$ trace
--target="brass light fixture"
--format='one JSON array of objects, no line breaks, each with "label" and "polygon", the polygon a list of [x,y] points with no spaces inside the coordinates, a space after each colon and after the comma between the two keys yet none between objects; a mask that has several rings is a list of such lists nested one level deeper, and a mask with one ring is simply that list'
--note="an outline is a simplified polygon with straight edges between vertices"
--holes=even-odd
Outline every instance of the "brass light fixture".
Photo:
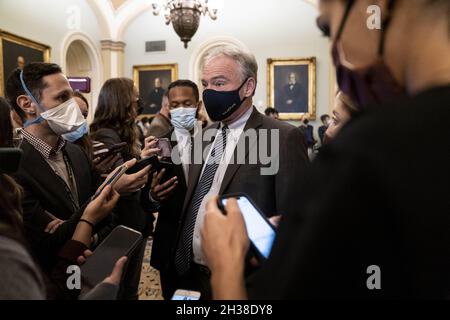
[{"label": "brass light fixture", "polygon": [[166,25],[169,25],[172,21],[173,28],[180,38],[183,43],[184,41],[184,47],[188,49],[188,44],[198,29],[200,22],[200,18],[202,14],[206,17],[207,13],[212,20],[217,20],[217,9],[210,9],[208,6],[208,0],[163,0],[162,4],[154,3],[152,5],[153,9],[153,13],[156,17],[163,9],[165,12]]}]

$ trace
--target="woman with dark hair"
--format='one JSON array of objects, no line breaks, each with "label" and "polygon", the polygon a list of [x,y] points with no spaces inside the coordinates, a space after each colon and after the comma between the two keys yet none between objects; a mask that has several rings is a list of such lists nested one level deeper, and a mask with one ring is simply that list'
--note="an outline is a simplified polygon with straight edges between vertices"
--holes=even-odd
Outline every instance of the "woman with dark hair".
[{"label": "woman with dark hair", "polygon": [[93,139],[104,143],[107,147],[125,141],[128,145],[125,151],[121,153],[122,158],[114,165],[116,166],[133,158],[138,158],[140,153],[139,136],[139,131],[135,121],[138,114],[139,102],[139,94],[137,89],[132,80],[127,78],[114,78],[106,81],[100,92],[94,120],[90,127],[90,134]]},{"label": "woman with dark hair", "polygon": [[0,96],[0,147],[12,147],[13,145],[13,129],[10,117],[11,110],[10,106],[6,100]]},{"label": "woman with dark hair", "polygon": [[[127,78],[114,78],[106,81],[100,91],[97,107],[94,120],[90,127],[90,133],[91,139],[104,144],[107,148],[114,145],[125,141],[127,145],[117,158],[110,169],[112,170],[116,167],[129,160],[135,158],[140,158],[141,148],[139,141],[139,130],[135,120],[138,114],[139,104],[139,93],[137,88],[132,80]],[[140,277],[140,273],[145,246],[146,242],[146,238],[152,230],[154,217],[151,213],[146,214],[141,205],[141,190],[137,190],[128,196],[123,196],[118,203],[115,211],[117,224],[121,224],[142,232],[144,239],[131,257],[125,278],[123,291],[121,294],[122,299],[137,299],[137,293]]]}]

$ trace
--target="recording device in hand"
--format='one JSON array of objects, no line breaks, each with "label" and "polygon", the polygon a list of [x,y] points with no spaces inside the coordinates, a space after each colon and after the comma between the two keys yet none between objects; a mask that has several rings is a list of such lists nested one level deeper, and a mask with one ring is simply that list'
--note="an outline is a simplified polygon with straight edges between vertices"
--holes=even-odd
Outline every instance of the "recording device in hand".
[{"label": "recording device in hand", "polygon": [[152,172],[158,170],[160,166],[160,165],[158,157],[159,156],[153,155],[152,156],[139,160],[135,165],[129,168],[126,172],[126,174],[133,174],[138,172],[142,170],[148,166],[151,165],[151,170]]},{"label": "recording device in hand", "polygon": [[110,275],[116,262],[123,256],[129,256],[141,241],[142,237],[141,233],[125,226],[119,225],[113,230],[95,250],[92,254],[81,267],[81,273],[83,284],[93,287],[101,282]]},{"label": "recording device in hand", "polygon": [[170,140],[167,138],[160,138],[159,140],[158,138],[157,147],[161,150],[160,152],[160,156],[164,159],[171,159],[172,152],[172,148]]},{"label": "recording device in hand", "polygon": [[242,193],[226,195],[219,198],[218,205],[221,211],[226,215],[226,203],[229,198],[236,198],[239,207],[242,213],[246,226],[247,231],[251,244],[252,249],[259,260],[264,260],[269,257],[276,234],[275,229],[266,217],[257,207],[248,196]]},{"label": "recording device in hand", "polygon": [[114,173],[110,178],[105,180],[91,199],[92,200],[96,199],[101,193],[106,186],[111,185],[112,188],[114,185],[125,172],[126,172],[128,168],[126,165],[122,165],[116,169]]}]

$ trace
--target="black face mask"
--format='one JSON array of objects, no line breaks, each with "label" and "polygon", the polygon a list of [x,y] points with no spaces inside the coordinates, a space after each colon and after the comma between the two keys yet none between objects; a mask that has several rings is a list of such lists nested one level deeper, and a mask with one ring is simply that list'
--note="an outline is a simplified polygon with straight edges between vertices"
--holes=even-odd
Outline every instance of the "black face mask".
[{"label": "black face mask", "polygon": [[247,97],[241,100],[239,92],[249,78],[247,78],[242,84],[239,88],[233,91],[219,91],[208,89],[203,92],[203,100],[207,112],[212,121],[221,121],[228,118],[230,116],[238,109],[247,98]]}]

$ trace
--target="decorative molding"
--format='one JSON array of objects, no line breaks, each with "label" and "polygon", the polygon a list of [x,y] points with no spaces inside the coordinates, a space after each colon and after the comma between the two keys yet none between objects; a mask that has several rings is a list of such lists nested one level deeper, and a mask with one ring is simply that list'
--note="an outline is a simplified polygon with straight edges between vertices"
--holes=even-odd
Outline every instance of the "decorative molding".
[{"label": "decorative molding", "polygon": [[189,78],[198,83],[200,83],[200,67],[202,60],[204,56],[210,49],[218,46],[227,45],[233,45],[238,47],[246,51],[250,51],[246,45],[238,39],[231,37],[215,37],[206,41],[196,48],[192,55],[191,54],[189,73]]},{"label": "decorative molding", "polygon": [[125,50],[126,43],[122,41],[105,40],[101,40],[101,49],[104,50],[115,51],[124,52]]}]

